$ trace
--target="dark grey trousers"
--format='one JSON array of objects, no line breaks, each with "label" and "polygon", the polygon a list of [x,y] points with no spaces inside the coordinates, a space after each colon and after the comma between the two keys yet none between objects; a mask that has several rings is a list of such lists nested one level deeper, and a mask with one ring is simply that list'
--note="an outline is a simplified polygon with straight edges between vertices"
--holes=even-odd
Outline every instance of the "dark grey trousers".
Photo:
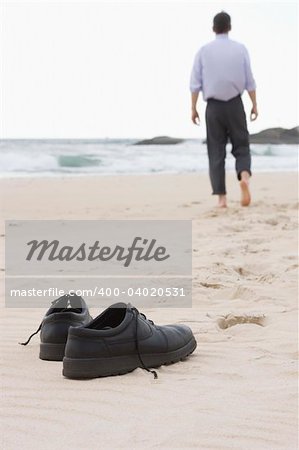
[{"label": "dark grey trousers", "polygon": [[207,141],[209,164],[209,171],[213,194],[226,194],[225,173],[226,146],[229,137],[232,144],[232,153],[236,160],[235,165],[238,179],[240,180],[240,175],[242,171],[247,171],[251,176],[251,158],[249,144],[249,134],[247,128],[246,117],[241,96],[238,96],[228,101],[224,101],[213,99],[207,100],[206,115]]}]

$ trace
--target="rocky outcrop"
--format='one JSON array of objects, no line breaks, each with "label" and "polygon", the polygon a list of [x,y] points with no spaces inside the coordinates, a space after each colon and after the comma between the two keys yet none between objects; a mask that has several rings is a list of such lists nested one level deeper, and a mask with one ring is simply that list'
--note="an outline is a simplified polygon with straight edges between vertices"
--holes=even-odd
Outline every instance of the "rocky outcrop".
[{"label": "rocky outcrop", "polygon": [[139,141],[138,141],[133,145],[171,145],[178,144],[184,142],[184,139],[179,138],[175,138],[166,136],[159,136],[151,139],[147,139]]},{"label": "rocky outcrop", "polygon": [[[290,129],[280,128],[279,127],[266,129],[258,133],[250,135],[250,143],[255,144],[299,144],[299,126]],[[173,145],[181,143],[185,141],[185,139],[165,136],[158,136],[151,139],[146,139],[135,142],[133,145]],[[206,144],[206,139],[202,142]]]},{"label": "rocky outcrop", "polygon": [[291,129],[277,128],[273,128],[267,129],[255,134],[250,135],[250,142],[254,144],[299,144],[299,128],[298,126]]}]

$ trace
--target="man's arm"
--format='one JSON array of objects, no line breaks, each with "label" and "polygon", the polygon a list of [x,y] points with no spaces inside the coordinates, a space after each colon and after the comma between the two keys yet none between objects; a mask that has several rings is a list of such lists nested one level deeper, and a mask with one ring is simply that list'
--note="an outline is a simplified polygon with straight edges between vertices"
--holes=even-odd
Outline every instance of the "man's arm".
[{"label": "man's arm", "polygon": [[200,50],[196,55],[195,57],[191,75],[190,83],[191,99],[192,106],[191,107],[192,111],[191,118],[194,124],[198,125],[199,123],[199,115],[197,111],[197,102],[199,95],[200,90],[201,92],[202,86],[202,68]]},{"label": "man's arm", "polygon": [[256,91],[254,90],[250,91],[248,91],[249,96],[252,102],[252,107],[250,115],[250,120],[253,121],[257,119],[258,113],[257,106],[256,95]]},{"label": "man's arm", "polygon": [[192,92],[191,95],[192,111],[191,118],[193,123],[197,125],[198,125],[200,121],[198,112],[197,111],[196,104],[197,106],[197,101],[199,96],[199,92]]},{"label": "man's arm", "polygon": [[256,120],[256,119],[258,115],[257,105],[256,94],[256,84],[252,73],[249,54],[245,46],[244,48],[245,64],[245,71],[246,83],[245,87],[252,102],[252,107],[250,115],[250,120],[252,121]]}]

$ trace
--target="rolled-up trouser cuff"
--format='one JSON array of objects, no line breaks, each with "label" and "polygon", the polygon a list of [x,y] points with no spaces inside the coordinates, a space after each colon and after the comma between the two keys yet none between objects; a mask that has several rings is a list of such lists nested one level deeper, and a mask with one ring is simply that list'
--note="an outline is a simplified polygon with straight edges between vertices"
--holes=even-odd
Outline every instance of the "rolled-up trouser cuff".
[{"label": "rolled-up trouser cuff", "polygon": [[240,182],[241,178],[241,173],[245,171],[249,173],[250,177],[252,176],[252,173],[250,169],[244,169],[240,170],[237,174],[237,177]]}]

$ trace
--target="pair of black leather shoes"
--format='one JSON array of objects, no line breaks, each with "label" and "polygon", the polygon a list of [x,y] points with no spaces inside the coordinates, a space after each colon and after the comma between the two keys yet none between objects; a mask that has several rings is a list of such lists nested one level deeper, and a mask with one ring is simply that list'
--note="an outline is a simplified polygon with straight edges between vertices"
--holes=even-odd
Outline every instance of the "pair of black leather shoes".
[{"label": "pair of black leather shoes", "polygon": [[185,358],[195,350],[197,344],[191,329],[184,325],[175,325],[157,326],[130,304],[120,303],[113,304],[95,319],[90,316],[87,305],[82,298],[75,295],[66,295],[54,301],[51,308],[47,312],[39,328],[23,345],[27,345],[31,338],[40,331],[40,358],[46,360],[63,361],[63,375],[69,378],[81,379],[123,374],[130,372],[139,367],[153,373],[156,379],[157,373],[152,368],[177,362]]}]

